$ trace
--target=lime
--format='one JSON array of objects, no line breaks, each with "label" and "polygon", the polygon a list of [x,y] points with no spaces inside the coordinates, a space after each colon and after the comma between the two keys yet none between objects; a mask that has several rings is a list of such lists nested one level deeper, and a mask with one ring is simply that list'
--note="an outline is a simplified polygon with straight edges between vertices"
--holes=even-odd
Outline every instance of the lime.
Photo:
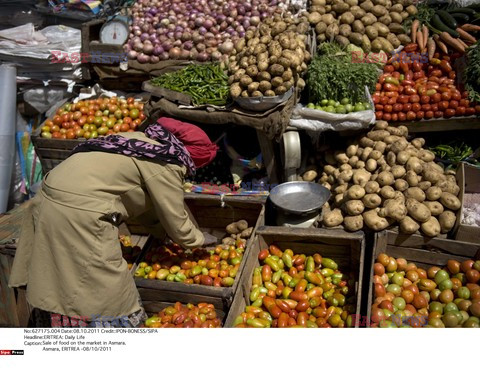
[{"label": "lime", "polygon": [[346,105],[350,103],[350,100],[348,98],[344,98],[339,102],[343,105]]},{"label": "lime", "polygon": [[351,104],[347,104],[346,106],[345,104],[345,109],[347,113],[352,112],[354,110],[354,106]]},{"label": "lime", "polygon": [[335,108],[332,106],[326,106],[328,107],[324,108],[324,111],[332,113],[335,113]]},{"label": "lime", "polygon": [[328,102],[328,106],[336,106],[336,102],[333,100],[329,100]]},{"label": "lime", "polygon": [[354,111],[364,111],[365,109],[364,105],[361,103],[357,103],[354,108]]},{"label": "lime", "polygon": [[335,108],[335,112],[339,114],[345,114],[346,112],[346,110],[344,106],[342,105],[340,105]]},{"label": "lime", "polygon": [[314,107],[316,106],[312,103],[308,103],[306,107],[312,109],[316,108]]},{"label": "lime", "polygon": [[324,98],[321,102],[321,105],[324,106],[325,106],[329,104],[329,100],[325,99]]}]

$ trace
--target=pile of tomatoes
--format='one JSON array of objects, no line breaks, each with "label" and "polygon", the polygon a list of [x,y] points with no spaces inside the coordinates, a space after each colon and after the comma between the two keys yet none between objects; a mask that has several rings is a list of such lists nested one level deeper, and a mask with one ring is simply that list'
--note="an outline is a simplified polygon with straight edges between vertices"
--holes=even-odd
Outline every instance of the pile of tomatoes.
[{"label": "pile of tomatoes", "polygon": [[146,117],[143,111],[144,104],[131,97],[126,99],[115,97],[110,98],[102,98],[79,101],[76,103],[69,103],[59,108],[53,118],[46,120],[41,130],[41,135],[43,138],[66,139],[73,139],[82,138],[89,139],[121,132],[132,132],[136,130]]},{"label": "pile of tomatoes", "polygon": [[196,305],[190,303],[184,306],[180,302],[176,302],[173,306],[169,306],[158,313],[148,318],[145,323],[145,326],[149,328],[217,328],[221,326],[221,321],[218,317],[213,304],[203,303]]},{"label": "pile of tomatoes", "polygon": [[376,119],[388,121],[409,121],[436,118],[446,118],[468,116],[480,114],[480,105],[475,105],[468,100],[468,92],[459,90],[455,84],[456,74],[452,67],[450,56],[440,56],[437,52],[428,63],[423,63],[419,60],[410,60],[418,50],[416,43],[405,46],[398,60],[384,66],[384,70],[376,86],[376,90],[372,98],[375,105]]}]

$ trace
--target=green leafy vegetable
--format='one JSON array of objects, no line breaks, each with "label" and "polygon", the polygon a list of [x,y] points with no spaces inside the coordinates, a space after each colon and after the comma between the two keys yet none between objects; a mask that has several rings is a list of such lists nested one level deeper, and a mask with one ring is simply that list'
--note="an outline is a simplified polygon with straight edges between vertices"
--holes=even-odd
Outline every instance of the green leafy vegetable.
[{"label": "green leafy vegetable", "polygon": [[480,102],[480,44],[478,43],[469,47],[466,53],[467,61],[467,65],[465,71],[465,86],[469,94],[469,100],[476,102]]}]

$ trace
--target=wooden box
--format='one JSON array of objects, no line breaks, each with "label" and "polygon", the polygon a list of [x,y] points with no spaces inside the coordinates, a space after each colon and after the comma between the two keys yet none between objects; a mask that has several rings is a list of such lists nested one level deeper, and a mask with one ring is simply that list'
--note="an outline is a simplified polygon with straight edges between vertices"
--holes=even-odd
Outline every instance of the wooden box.
[{"label": "wooden box", "polygon": [[454,237],[456,240],[480,244],[480,227],[471,225],[461,224],[464,208],[465,194],[477,193],[480,197],[480,168],[461,162],[457,170],[457,180],[460,188],[459,197],[462,206],[457,213],[457,218],[454,230]]},{"label": "wooden box", "polygon": [[218,305],[222,302],[225,309],[229,307],[242,275],[246,264],[250,257],[252,245],[256,229],[264,224],[264,207],[261,201],[250,198],[225,198],[223,201],[220,197],[204,198],[200,195],[196,198],[186,198],[185,201],[200,229],[220,238],[225,236],[225,227],[232,222],[244,219],[254,228],[253,234],[247,242],[246,248],[233,287],[216,287],[148,279],[136,277],[135,281],[140,293],[142,300],[151,301],[151,297],[162,298],[156,301],[178,301],[196,303],[190,300],[201,299],[207,297],[211,298],[211,304]]},{"label": "wooden box", "polygon": [[253,270],[259,266],[258,255],[260,251],[271,244],[275,244],[282,250],[289,248],[296,253],[303,253],[307,255],[312,255],[318,252],[324,257],[332,258],[339,265],[339,269],[344,273],[354,272],[356,282],[356,314],[360,315],[361,303],[362,280],[365,240],[363,232],[350,233],[340,230],[330,230],[310,228],[304,229],[299,229],[287,227],[260,227],[257,231],[257,236],[252,247],[233,302],[224,327],[232,327],[236,317],[241,314],[250,303],[249,299],[252,283]]},{"label": "wooden box", "polygon": [[371,307],[374,301],[373,293],[373,266],[377,257],[381,253],[385,253],[389,256],[396,258],[404,258],[409,262],[413,262],[419,267],[427,269],[433,266],[444,267],[449,259],[454,259],[460,261],[480,258],[480,245],[464,242],[446,239],[424,237],[420,235],[405,235],[386,230],[375,234],[375,240],[369,276],[365,278],[365,283],[368,284],[368,298],[366,312],[366,324],[369,325],[371,316]]},{"label": "wooden box", "polygon": [[41,163],[43,175],[51,170],[67,158],[75,147],[86,139],[71,140],[53,139],[48,139],[37,136],[32,136],[32,142],[35,148],[36,153]]}]

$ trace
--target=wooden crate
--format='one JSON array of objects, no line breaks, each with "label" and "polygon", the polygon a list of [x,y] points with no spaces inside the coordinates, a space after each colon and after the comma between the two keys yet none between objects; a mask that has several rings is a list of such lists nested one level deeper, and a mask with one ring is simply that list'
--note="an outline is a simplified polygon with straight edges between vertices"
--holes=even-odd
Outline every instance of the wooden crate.
[{"label": "wooden crate", "polygon": [[38,156],[42,165],[43,174],[45,174],[54,168],[68,157],[75,146],[86,140],[80,140],[47,139],[39,136],[32,136],[32,142],[35,148],[36,153]]},{"label": "wooden crate", "polygon": [[404,258],[409,262],[413,262],[419,267],[427,269],[433,266],[444,267],[449,259],[454,259],[460,261],[480,258],[480,245],[476,244],[447,239],[431,238],[418,235],[406,235],[386,230],[375,234],[375,240],[373,253],[369,271],[369,276],[365,278],[365,283],[368,284],[368,296],[367,307],[365,308],[367,324],[370,325],[371,309],[374,300],[373,295],[373,266],[377,257],[381,253],[385,253],[389,256],[396,258]]},{"label": "wooden crate", "polygon": [[251,289],[253,272],[255,268],[260,266],[258,259],[259,252],[270,244],[274,244],[283,250],[290,248],[296,253],[303,253],[307,255],[312,255],[318,252],[324,257],[332,258],[339,265],[339,269],[345,273],[354,272],[356,281],[355,293],[356,297],[356,314],[360,315],[361,303],[362,280],[365,240],[363,232],[350,233],[340,230],[332,230],[309,228],[305,229],[285,227],[260,227],[249,255],[247,263],[243,272],[239,287],[237,290],[224,327],[232,327],[236,317],[241,314],[250,303],[249,297]]},{"label": "wooden crate", "polygon": [[264,225],[264,207],[261,201],[253,200],[238,200],[231,198],[222,201],[220,197],[204,198],[200,194],[199,197],[185,200],[189,209],[196,220],[200,229],[218,237],[225,237],[225,227],[232,222],[244,219],[248,221],[249,225],[254,227],[254,231],[247,243],[243,258],[234,283],[233,287],[216,287],[165,281],[136,278],[135,281],[140,293],[142,300],[153,301],[149,299],[151,295],[183,302],[193,302],[188,300],[206,297],[212,298],[212,304],[216,305],[223,301],[222,307],[226,308],[230,305],[250,255],[255,232],[258,227]]}]

